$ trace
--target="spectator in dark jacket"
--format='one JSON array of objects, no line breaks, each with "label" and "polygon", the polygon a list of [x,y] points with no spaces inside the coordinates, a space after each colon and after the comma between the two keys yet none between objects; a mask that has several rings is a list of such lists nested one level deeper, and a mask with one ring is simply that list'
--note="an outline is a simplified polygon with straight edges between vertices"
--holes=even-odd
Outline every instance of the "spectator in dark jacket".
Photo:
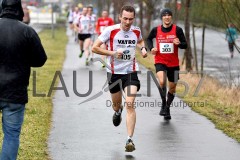
[{"label": "spectator in dark jacket", "polygon": [[39,67],[43,66],[47,59],[46,54],[39,38],[36,32],[31,27],[27,25],[22,22],[24,13],[21,4],[21,0],[0,0],[0,5],[2,9],[0,9],[0,78],[0,109],[2,112],[2,126],[4,135],[2,147],[2,151],[0,157],[1,160],[16,160],[18,152],[19,144],[19,137],[24,117],[25,104],[28,102],[27,88],[29,83],[30,71],[31,67]]}]

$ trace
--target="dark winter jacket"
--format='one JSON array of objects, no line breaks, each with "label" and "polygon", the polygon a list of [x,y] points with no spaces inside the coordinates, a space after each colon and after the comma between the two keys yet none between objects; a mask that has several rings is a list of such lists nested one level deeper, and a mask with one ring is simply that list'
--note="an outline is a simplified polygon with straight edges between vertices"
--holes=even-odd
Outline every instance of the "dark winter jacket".
[{"label": "dark winter jacket", "polygon": [[43,66],[47,59],[46,54],[39,38],[36,32],[29,26],[21,22],[24,14],[21,5],[21,0],[2,0],[2,10],[0,14],[0,101],[25,104],[28,100],[27,89],[29,83],[30,71],[31,67],[39,67]]}]

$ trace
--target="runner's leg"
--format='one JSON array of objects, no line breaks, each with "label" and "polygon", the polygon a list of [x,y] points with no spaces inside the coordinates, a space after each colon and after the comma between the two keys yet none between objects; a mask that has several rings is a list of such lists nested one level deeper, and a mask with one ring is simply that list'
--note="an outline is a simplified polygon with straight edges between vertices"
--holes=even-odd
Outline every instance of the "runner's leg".
[{"label": "runner's leg", "polygon": [[91,39],[89,38],[85,39],[84,42],[83,47],[84,45],[83,49],[84,47],[84,52],[86,56],[86,65],[88,65],[89,57],[89,49],[91,41]]},{"label": "runner's leg", "polygon": [[[132,137],[133,136],[136,120],[136,115],[134,103],[137,92],[137,86],[131,85],[126,87],[125,86],[125,90],[124,88],[126,95],[125,106],[127,110],[127,114],[126,119],[127,130],[128,136]],[[127,94],[130,93],[129,95]]]},{"label": "runner's leg", "polygon": [[119,91],[115,93],[112,93],[111,95],[112,99],[112,103],[113,105],[112,106],[114,111],[116,112],[120,111],[118,110],[122,108],[122,93],[123,92]]},{"label": "runner's leg", "polygon": [[135,146],[132,139],[134,132],[136,121],[136,116],[135,107],[134,103],[137,92],[137,86],[131,85],[126,87],[125,88],[126,97],[125,106],[127,110],[126,123],[127,128],[127,132],[128,136],[125,148],[126,153],[127,152],[131,152],[135,150]]},{"label": "runner's leg", "polygon": [[157,72],[157,76],[159,83],[159,84],[161,88],[159,88],[160,95],[162,100],[162,106],[159,114],[163,116],[167,113],[165,113],[166,111],[166,89],[167,91],[166,86],[166,72],[164,71],[159,71]]}]

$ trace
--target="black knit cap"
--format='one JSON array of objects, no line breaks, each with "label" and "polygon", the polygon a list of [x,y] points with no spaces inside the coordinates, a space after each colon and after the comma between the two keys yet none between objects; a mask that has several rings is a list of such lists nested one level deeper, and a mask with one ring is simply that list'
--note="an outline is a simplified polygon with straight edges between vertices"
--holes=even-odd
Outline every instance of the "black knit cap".
[{"label": "black knit cap", "polygon": [[160,18],[162,19],[163,16],[167,14],[170,14],[168,15],[172,16],[172,11],[168,8],[163,9],[161,11]]}]

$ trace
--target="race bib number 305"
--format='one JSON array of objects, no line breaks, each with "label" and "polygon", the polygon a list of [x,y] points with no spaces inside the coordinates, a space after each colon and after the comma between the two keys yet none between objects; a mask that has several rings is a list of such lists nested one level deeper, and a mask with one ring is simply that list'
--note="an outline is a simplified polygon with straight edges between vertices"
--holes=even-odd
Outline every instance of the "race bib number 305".
[{"label": "race bib number 305", "polygon": [[174,53],[174,44],[172,43],[160,43],[159,47],[160,45],[160,48],[159,49],[162,54],[170,54]]},{"label": "race bib number 305", "polygon": [[125,49],[124,48],[123,53],[121,60],[124,61],[130,61],[134,59],[135,55],[135,50],[131,48],[127,48],[129,49]]}]

